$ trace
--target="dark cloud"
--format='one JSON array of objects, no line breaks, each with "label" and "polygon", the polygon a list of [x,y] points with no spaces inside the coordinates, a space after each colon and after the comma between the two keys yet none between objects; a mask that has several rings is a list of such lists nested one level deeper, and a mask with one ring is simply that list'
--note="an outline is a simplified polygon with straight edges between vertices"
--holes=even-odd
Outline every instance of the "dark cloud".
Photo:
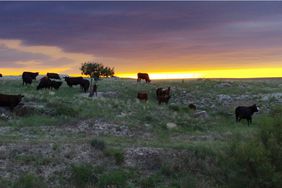
[{"label": "dark cloud", "polygon": [[[197,55],[203,55],[257,48],[270,48],[282,45],[280,38],[282,33],[282,2],[0,2],[0,38],[7,39],[20,39],[27,45],[48,45],[57,46],[67,51],[87,53],[99,56],[114,58],[136,58],[141,59],[172,58],[178,56]],[[25,59],[25,54],[21,54]]]}]

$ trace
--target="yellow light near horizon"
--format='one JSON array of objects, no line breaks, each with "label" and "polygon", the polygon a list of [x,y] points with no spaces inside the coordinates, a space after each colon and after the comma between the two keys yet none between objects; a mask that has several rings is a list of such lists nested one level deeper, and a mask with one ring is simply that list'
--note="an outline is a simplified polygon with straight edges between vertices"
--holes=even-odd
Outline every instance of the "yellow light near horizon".
[{"label": "yellow light near horizon", "polygon": [[[282,68],[278,67],[279,68],[260,68],[238,69],[234,69],[210,70],[206,70],[194,72],[168,72],[156,73],[152,72],[152,73],[148,72],[150,79],[179,79],[200,78],[254,78],[275,77],[282,77]],[[121,73],[117,74],[118,77],[127,78],[137,78],[137,73]]]},{"label": "yellow light near horizon", "polygon": [[[150,79],[182,79],[205,78],[251,78],[274,77],[282,77],[282,67],[277,67],[279,68],[260,68],[238,69],[231,69],[225,70],[227,69],[217,70],[207,70],[191,72],[148,72]],[[42,75],[46,74],[47,72],[51,72],[64,73],[65,75],[66,69],[62,68],[53,68],[51,69],[38,69],[34,70],[30,69],[29,71],[39,72]],[[23,71],[23,70],[14,68],[16,69],[1,69],[1,73],[5,76],[10,75],[21,75]],[[123,78],[137,78],[137,73],[117,73],[116,76]],[[68,74],[71,76],[80,76],[82,75],[78,73],[76,74]]]}]

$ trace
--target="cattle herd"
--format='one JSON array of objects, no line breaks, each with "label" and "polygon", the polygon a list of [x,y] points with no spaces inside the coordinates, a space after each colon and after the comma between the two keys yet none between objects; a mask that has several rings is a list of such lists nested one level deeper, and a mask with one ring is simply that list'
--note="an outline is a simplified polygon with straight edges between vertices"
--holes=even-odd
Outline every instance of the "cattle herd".
[{"label": "cattle herd", "polygon": [[[57,90],[61,87],[62,83],[60,76],[56,73],[47,73],[47,75],[41,78],[36,90],[47,89],[53,89]],[[238,106],[235,110],[236,123],[242,119],[246,119],[249,126],[252,122],[252,115],[260,110],[255,104],[251,106]],[[0,107],[8,107],[12,111],[21,101],[24,96],[22,95],[16,95],[0,94]],[[81,89],[86,93],[89,90],[90,84],[89,80],[85,79],[82,77],[63,77],[68,86],[71,87],[77,85],[79,85]],[[170,98],[172,97],[170,93],[171,89],[170,87],[167,88],[156,88],[156,98],[159,104],[163,103],[168,104]],[[36,78],[39,74],[38,72],[23,72],[22,77],[23,85],[31,85]],[[137,73],[137,82],[141,82],[142,79],[144,79],[146,83],[150,83],[151,81],[147,73]],[[148,101],[148,92],[144,91],[139,91],[137,94],[137,98],[142,101]],[[97,95],[97,85],[95,84],[90,92],[90,96]],[[193,104],[189,104],[189,108],[196,111],[196,106]],[[0,77],[2,77],[2,74],[0,74]]]}]

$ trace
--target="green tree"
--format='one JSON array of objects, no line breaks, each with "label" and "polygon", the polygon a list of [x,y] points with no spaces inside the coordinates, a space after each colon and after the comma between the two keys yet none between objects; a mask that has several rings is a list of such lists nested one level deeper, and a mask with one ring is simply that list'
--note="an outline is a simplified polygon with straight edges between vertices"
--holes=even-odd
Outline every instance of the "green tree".
[{"label": "green tree", "polygon": [[83,63],[80,69],[81,70],[83,75],[87,75],[91,77],[89,78],[94,78],[96,82],[101,77],[110,77],[114,76],[114,68],[111,68],[103,65],[103,64],[95,62],[87,62]]},{"label": "green tree", "polygon": [[94,90],[97,90],[94,88],[98,88],[96,87],[97,86],[93,87],[93,78],[96,82],[97,81],[101,78],[99,77],[110,77],[114,76],[114,68],[112,68],[102,65],[104,64],[99,63],[92,61],[94,62],[87,62],[83,63],[80,69],[81,70],[83,75],[86,75],[90,77],[91,78],[90,91],[90,95],[88,96],[92,97],[94,94]]}]

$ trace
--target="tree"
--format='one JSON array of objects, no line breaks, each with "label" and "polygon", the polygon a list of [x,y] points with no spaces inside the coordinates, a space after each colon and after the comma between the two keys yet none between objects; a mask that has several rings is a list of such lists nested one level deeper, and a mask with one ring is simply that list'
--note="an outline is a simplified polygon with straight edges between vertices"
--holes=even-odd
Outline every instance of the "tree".
[{"label": "tree", "polygon": [[80,69],[81,70],[83,75],[87,75],[91,77],[89,78],[94,78],[96,82],[101,77],[112,77],[114,74],[114,68],[107,67],[101,64],[102,63],[90,62],[85,62],[87,63],[83,63]]},{"label": "tree", "polygon": [[83,75],[86,75],[90,77],[91,78],[90,95],[91,96],[93,96],[93,88],[94,90],[93,83],[93,77],[95,81],[97,81],[101,78],[99,77],[110,77],[114,76],[114,68],[107,67],[100,63],[94,62],[86,62],[84,63],[83,63],[80,69],[81,70]]}]

